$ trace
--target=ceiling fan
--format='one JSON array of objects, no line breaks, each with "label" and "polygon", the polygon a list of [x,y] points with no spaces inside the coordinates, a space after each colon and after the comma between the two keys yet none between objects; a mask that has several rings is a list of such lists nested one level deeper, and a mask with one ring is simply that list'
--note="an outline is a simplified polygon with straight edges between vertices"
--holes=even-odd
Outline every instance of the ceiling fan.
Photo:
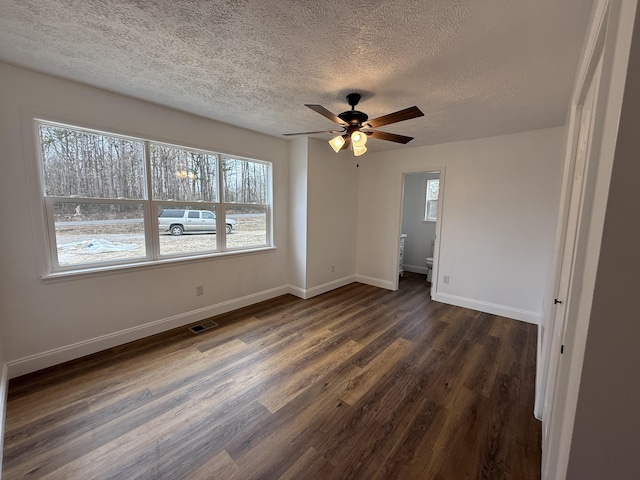
[{"label": "ceiling fan", "polygon": [[347,148],[351,147],[356,157],[365,153],[367,149],[365,145],[368,137],[405,144],[414,139],[412,137],[372,130],[374,128],[423,116],[423,112],[416,106],[411,107],[369,120],[368,115],[355,109],[362,96],[357,93],[350,93],[346,97],[351,109],[336,115],[320,105],[314,104],[304,104],[309,108],[341,126],[343,130],[333,130],[291,133],[284,134],[285,136],[330,133],[338,133],[339,135],[328,141],[336,153]]}]

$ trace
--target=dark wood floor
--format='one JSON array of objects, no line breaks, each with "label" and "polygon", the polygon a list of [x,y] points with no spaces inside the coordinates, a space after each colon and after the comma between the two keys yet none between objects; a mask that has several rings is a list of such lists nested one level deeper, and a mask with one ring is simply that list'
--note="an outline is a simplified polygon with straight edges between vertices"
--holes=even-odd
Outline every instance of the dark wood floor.
[{"label": "dark wood floor", "polygon": [[396,293],[356,283],[306,301],[288,295],[215,318],[221,327],[196,335],[183,328],[10,381],[2,478],[99,479],[352,479],[539,479],[540,451],[540,423],[533,418],[536,326],[430,301],[424,276],[406,273]]}]

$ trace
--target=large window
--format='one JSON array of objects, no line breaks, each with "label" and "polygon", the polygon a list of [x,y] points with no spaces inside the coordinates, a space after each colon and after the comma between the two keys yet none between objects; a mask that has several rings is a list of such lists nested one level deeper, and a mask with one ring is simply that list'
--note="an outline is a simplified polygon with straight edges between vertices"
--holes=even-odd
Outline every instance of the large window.
[{"label": "large window", "polygon": [[83,270],[108,266],[223,253],[271,246],[271,163],[105,133],[37,120],[41,157],[44,199],[47,217],[52,271]]}]

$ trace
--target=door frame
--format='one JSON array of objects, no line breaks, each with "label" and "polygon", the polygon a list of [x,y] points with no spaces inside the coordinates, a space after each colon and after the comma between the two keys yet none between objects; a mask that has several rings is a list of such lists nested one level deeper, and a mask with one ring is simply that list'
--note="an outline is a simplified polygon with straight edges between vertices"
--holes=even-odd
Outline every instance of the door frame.
[{"label": "door frame", "polygon": [[[556,388],[559,380],[565,340],[564,338],[571,309],[575,309],[579,299],[574,298],[573,276],[576,265],[576,250],[579,240],[588,176],[593,174],[596,158],[592,151],[594,120],[596,115],[606,22],[608,14],[608,0],[606,0],[599,16],[595,19],[597,32],[588,46],[588,59],[581,73],[573,99],[566,154],[558,232],[555,251],[552,294],[547,299],[547,320],[539,330],[539,341],[541,357],[541,369],[538,373],[538,391],[535,409],[536,416],[542,420],[542,461],[541,470],[543,474],[555,471],[562,455],[558,450],[563,435],[552,438],[552,425],[565,413],[573,417],[576,413],[566,411],[566,405],[562,405],[564,412],[559,412],[561,404],[565,402],[568,392],[566,388]],[[583,126],[588,128],[583,165],[578,167],[581,171],[576,173],[576,163]],[[583,109],[586,98],[592,84],[595,90],[589,118],[585,119]],[[576,188],[580,188],[577,205],[572,205],[572,194]],[[556,298],[563,303],[555,304]]]},{"label": "door frame", "polygon": [[[555,393],[560,381],[560,368],[564,359],[562,354],[565,344],[565,337],[568,325],[572,320],[569,315],[580,301],[579,296],[579,287],[574,284],[579,283],[581,268],[579,258],[585,221],[588,222],[588,214],[585,219],[586,202],[590,195],[589,189],[590,183],[589,179],[594,177],[593,170],[598,168],[592,151],[594,122],[597,111],[597,97],[602,63],[598,61],[598,66],[584,86],[585,95],[576,106],[575,125],[572,131],[572,157],[565,189],[565,219],[559,248],[555,274],[554,301],[549,317],[549,323],[543,338],[544,365],[542,382],[545,394],[540,406],[543,422],[543,439],[545,446],[550,435],[554,404],[559,407],[563,400],[556,404]],[[550,461],[550,449],[545,448],[544,463],[548,465]],[[589,109],[585,109],[587,102],[590,102]],[[583,326],[574,321],[579,329]],[[559,396],[566,397],[566,391]],[[579,143],[585,143],[581,148]],[[563,384],[558,390],[562,390]]]},{"label": "door frame", "polygon": [[[542,352],[543,372],[537,386],[541,391],[536,393],[536,414],[541,413],[543,425],[541,480],[565,478],[568,467],[590,316],[590,312],[603,227],[606,203],[616,142],[637,0],[599,0],[595,3],[587,42],[572,101],[560,214],[553,267],[553,289],[546,301],[546,341]],[[589,143],[590,150],[585,160],[584,186],[576,221],[576,235],[572,245],[565,246],[567,227],[573,228],[567,215],[573,178],[572,163],[575,159],[582,103],[599,64],[601,68],[600,79],[596,89],[593,111],[593,126]],[[558,291],[562,265],[570,265],[571,280],[565,292]],[[561,314],[553,322],[554,297],[563,301]],[[573,255],[570,262],[564,262],[565,255]],[[556,356],[545,355],[548,349]],[[560,354],[560,346],[564,345],[564,353]]]},{"label": "door frame", "polygon": [[[434,263],[432,271],[432,279],[430,293],[432,299],[437,292],[438,278],[438,271],[440,255],[441,234],[445,185],[445,166],[435,166],[431,167],[426,167],[415,170],[409,170],[401,172],[400,206],[398,218],[397,236],[398,240],[396,251],[397,252],[399,248],[399,238],[402,233],[405,181],[405,175],[420,174],[439,173],[439,185],[438,208],[437,217],[435,227],[434,251],[433,253]],[[398,290],[399,276],[395,274],[394,286],[393,290]],[[395,259],[397,264],[397,253]]]},{"label": "door frame", "polygon": [[[535,412],[538,419],[544,419],[553,395],[543,395],[553,383],[549,380],[555,376],[554,367],[559,353],[552,349],[553,340],[564,333],[565,312],[567,305],[569,285],[562,287],[563,262],[570,262],[563,268],[572,267],[578,227],[585,194],[585,181],[590,165],[593,161],[590,157],[591,141],[601,69],[603,30],[600,30],[599,40],[594,45],[589,66],[586,70],[572,108],[563,180],[555,248],[552,288],[546,295],[547,308],[545,317],[548,321],[542,323],[539,333],[542,354],[540,363],[541,369],[538,373],[538,394],[536,400]],[[587,94],[592,84],[595,90],[593,101],[586,126],[589,130],[585,152],[584,164],[580,166],[581,171],[576,173],[576,162],[579,151],[579,142],[582,132],[584,113],[583,109]],[[577,209],[572,211],[572,195],[574,188],[581,188]],[[566,245],[568,233],[574,237],[569,239],[570,243]],[[563,303],[557,304],[551,300],[560,299]],[[580,185],[576,185],[576,181],[580,181]],[[575,179],[577,173],[580,179]],[[563,327],[556,330],[556,326]],[[556,347],[560,348],[560,342]]]}]

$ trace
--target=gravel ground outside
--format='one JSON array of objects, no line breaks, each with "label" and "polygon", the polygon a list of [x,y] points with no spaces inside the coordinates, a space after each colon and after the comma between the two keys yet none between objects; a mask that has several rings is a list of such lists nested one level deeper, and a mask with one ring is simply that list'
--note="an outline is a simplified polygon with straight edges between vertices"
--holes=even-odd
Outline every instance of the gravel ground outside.
[{"label": "gravel ground outside", "polygon": [[[115,224],[111,225],[86,225],[58,227],[56,230],[59,265],[64,266],[79,265],[98,262],[106,262],[123,259],[133,260],[145,257],[144,233],[142,224]],[[160,251],[162,255],[180,255],[190,253],[204,253],[216,251],[216,234],[200,233],[173,236],[167,233],[161,233],[159,238],[160,242]],[[227,248],[237,248],[264,245],[266,241],[266,231],[265,218],[262,216],[238,217],[232,233],[226,235]]]}]

